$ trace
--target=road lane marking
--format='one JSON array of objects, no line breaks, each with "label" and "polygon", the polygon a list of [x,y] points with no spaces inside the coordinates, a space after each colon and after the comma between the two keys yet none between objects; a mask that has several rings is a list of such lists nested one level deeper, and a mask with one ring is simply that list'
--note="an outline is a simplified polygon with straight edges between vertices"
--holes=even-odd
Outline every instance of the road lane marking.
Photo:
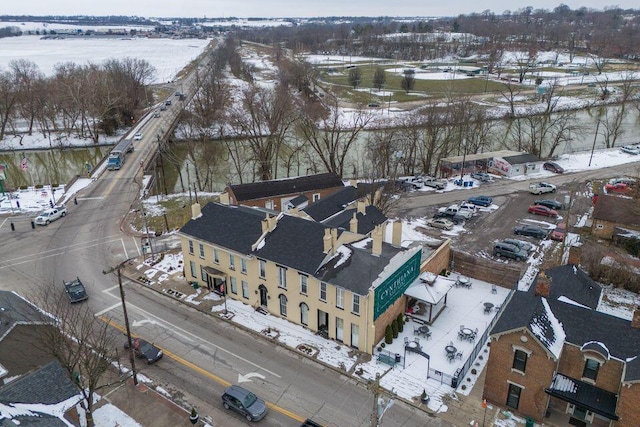
[{"label": "road lane marking", "polygon": [[111,287],[106,289],[102,290],[103,293],[107,293],[115,289],[119,288],[119,285],[115,285]]},{"label": "road lane marking", "polygon": [[[70,245],[42,251],[38,252],[38,257],[43,254],[56,251],[67,250],[67,249],[72,250],[76,249],[70,249],[78,246],[87,244],[92,242],[109,243],[121,239],[121,235],[113,235],[111,236],[107,236],[103,238],[96,239],[92,239],[85,242],[75,243]],[[7,262],[11,262],[26,258],[32,258],[35,256],[32,254],[21,256],[4,261]],[[106,239],[116,239],[114,240],[108,240],[105,242],[101,242]]]},{"label": "road lane marking", "polygon": [[[226,380],[173,353],[162,347],[157,347],[168,357],[188,368],[204,376],[217,382],[225,387],[228,387],[233,384]],[[273,403],[266,402],[267,406],[271,409],[299,422],[303,422],[307,419]],[[120,325],[117,322],[99,315],[99,319],[121,332],[126,333],[126,328]],[[133,338],[135,334],[131,334]]]},{"label": "road lane marking", "polygon": [[[160,322],[170,326],[170,328],[183,333],[183,338],[192,341],[196,340],[207,344],[238,359],[278,378],[281,378],[281,376],[253,362],[215,344],[203,339],[199,336],[190,332],[159,317],[138,307],[131,303],[127,303],[127,306],[139,311],[149,317],[155,318]],[[118,296],[108,294],[115,298],[121,298]],[[189,338],[193,336],[193,339]]]},{"label": "road lane marking", "polygon": [[120,306],[123,303],[119,302],[115,304],[100,311],[95,314],[96,317],[99,317],[108,312]]},{"label": "road lane marking", "polygon": [[127,251],[124,241],[124,239],[120,239],[125,255],[125,259],[129,259],[130,258]]},{"label": "road lane marking", "polygon": [[141,251],[136,238],[132,236],[133,237],[131,237],[138,253],[138,256],[142,255]]}]

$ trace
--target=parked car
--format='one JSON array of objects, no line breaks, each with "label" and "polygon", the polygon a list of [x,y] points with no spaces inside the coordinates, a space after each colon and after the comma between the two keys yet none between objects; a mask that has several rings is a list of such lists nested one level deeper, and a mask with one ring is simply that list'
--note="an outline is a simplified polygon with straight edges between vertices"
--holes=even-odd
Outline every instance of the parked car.
[{"label": "parked car", "polygon": [[513,245],[528,253],[534,252],[536,248],[536,246],[528,242],[521,240],[509,238],[505,239],[504,238],[501,242]]},{"label": "parked car", "polygon": [[557,224],[555,229],[553,230],[552,231],[550,235],[550,239],[558,241],[563,241],[566,234],[566,223],[562,222]]},{"label": "parked car", "polygon": [[529,213],[551,217],[557,217],[558,215],[557,211],[554,210],[542,205],[533,205],[535,206],[530,206],[528,209],[528,213]]},{"label": "parked car", "polygon": [[632,145],[634,146],[629,145],[628,146],[624,146],[620,148],[620,151],[628,154],[639,155],[640,155],[640,145]]},{"label": "parked car", "polygon": [[75,303],[87,300],[88,296],[85,288],[78,276],[74,281],[63,281],[66,293],[71,303]]},{"label": "parked car", "polygon": [[632,178],[624,177],[619,177],[617,178],[613,178],[609,180],[609,184],[613,184],[622,183],[626,184],[629,186],[634,186],[636,182],[636,180]]},{"label": "parked car", "polygon": [[55,206],[42,212],[35,218],[34,223],[38,225],[48,225],[52,222],[62,217],[66,216],[67,211],[65,205],[58,205],[60,206]]},{"label": "parked car", "polygon": [[171,100],[166,100],[165,103],[166,106],[170,106],[172,102]]},{"label": "parked car", "polygon": [[528,257],[528,253],[520,249],[519,247],[502,242],[494,243],[493,255],[500,257],[502,256],[514,259],[517,261],[522,261]]},{"label": "parked car", "polygon": [[490,206],[492,203],[492,198],[488,196],[481,196],[483,195],[479,196],[470,197],[467,201],[475,205],[486,207]]},{"label": "parked car", "polygon": [[422,181],[426,187],[427,186],[434,188],[438,190],[442,190],[446,187],[447,183],[446,181],[437,179],[432,177],[424,176],[426,177],[422,177]]},{"label": "parked car", "polygon": [[158,110],[154,112],[153,115],[154,118],[159,118],[161,115],[160,110],[159,112]]},{"label": "parked car", "polygon": [[264,401],[251,392],[237,385],[232,385],[225,390],[221,398],[224,408],[233,410],[244,416],[249,421],[258,421],[265,417],[267,412],[267,407]]},{"label": "parked car", "polygon": [[143,135],[142,132],[138,132],[134,135],[133,140],[141,140]]},{"label": "parked car", "polygon": [[564,170],[561,166],[554,162],[545,162],[543,165],[543,169],[549,171],[560,174],[564,172]]},{"label": "parked car", "polygon": [[487,173],[483,172],[473,172],[469,175],[473,178],[482,182],[488,182],[492,181],[492,177]]},{"label": "parked car", "polygon": [[558,210],[562,208],[562,204],[559,202],[555,200],[551,199],[544,199],[542,200],[538,200],[534,201],[534,205],[537,205],[544,206],[550,209]]},{"label": "parked car", "polygon": [[[134,338],[133,341],[133,348],[135,356],[142,359],[146,360],[147,364],[152,364],[159,360],[163,357],[163,352],[153,344],[146,341],[140,338]],[[129,348],[128,342],[125,342],[124,347],[127,351]]]},{"label": "parked car", "polygon": [[619,183],[611,184],[606,184],[604,188],[607,192],[626,193],[630,192],[631,188],[627,184],[622,182],[617,182]]},{"label": "parked car", "polygon": [[452,221],[445,218],[434,218],[426,220],[426,224],[432,227],[437,228],[448,230],[451,230],[454,226],[455,225]]},{"label": "parked car", "polygon": [[529,192],[533,194],[535,194],[550,193],[548,192],[555,193],[556,191],[556,186],[552,184],[544,182],[540,182],[538,183],[533,183],[529,185]]},{"label": "parked car", "polygon": [[514,234],[537,238],[542,239],[546,238],[547,234],[547,230],[540,227],[534,226],[516,226],[514,229]]}]

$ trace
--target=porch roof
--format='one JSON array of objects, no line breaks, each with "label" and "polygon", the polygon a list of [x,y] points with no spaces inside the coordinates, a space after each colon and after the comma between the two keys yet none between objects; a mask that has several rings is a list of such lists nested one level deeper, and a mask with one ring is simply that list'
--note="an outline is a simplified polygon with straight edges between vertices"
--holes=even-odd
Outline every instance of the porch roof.
[{"label": "porch roof", "polygon": [[413,282],[405,292],[405,295],[435,305],[443,299],[455,283],[455,281],[442,276],[436,276],[434,281],[433,278],[434,274],[430,273],[424,272]]},{"label": "porch roof", "polygon": [[617,404],[617,396],[613,393],[597,387],[593,385],[558,373],[553,380],[551,386],[545,390],[546,393],[569,403],[583,407],[590,411],[598,414],[612,420],[618,420],[619,418],[615,412]]},{"label": "porch roof", "polygon": [[206,273],[211,277],[223,279],[226,279],[226,274],[223,272],[209,266],[207,266],[203,268]]}]

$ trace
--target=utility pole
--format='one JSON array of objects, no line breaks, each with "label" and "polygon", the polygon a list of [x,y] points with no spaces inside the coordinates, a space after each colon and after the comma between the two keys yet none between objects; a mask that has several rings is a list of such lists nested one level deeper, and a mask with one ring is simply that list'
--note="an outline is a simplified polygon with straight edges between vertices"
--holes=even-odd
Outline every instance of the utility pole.
[{"label": "utility pole", "polygon": [[[380,375],[378,372],[374,381],[369,383],[368,389],[373,392],[373,411],[371,417],[371,427],[379,427],[382,420],[384,414],[394,403],[394,399],[388,398],[386,402],[382,396],[382,389],[380,386]],[[393,394],[393,388],[392,391]]]},{"label": "utility pole", "polygon": [[108,274],[117,271],[117,276],[123,310],[126,331],[128,347],[134,385],[138,385],[137,375],[137,371],[135,365],[135,357],[129,322],[128,315],[126,308],[125,299],[125,294],[122,282],[121,275],[121,268],[131,259],[127,259],[119,264],[118,266],[111,268],[107,270],[103,270],[103,274]]}]

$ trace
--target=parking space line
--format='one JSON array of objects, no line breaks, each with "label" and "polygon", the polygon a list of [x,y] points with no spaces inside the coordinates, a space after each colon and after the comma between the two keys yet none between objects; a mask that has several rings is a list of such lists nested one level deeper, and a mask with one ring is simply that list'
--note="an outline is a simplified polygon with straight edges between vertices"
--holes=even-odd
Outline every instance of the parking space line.
[{"label": "parking space line", "polygon": [[96,317],[99,317],[108,312],[120,306],[123,303],[119,302],[115,304],[100,311],[95,314]]}]

